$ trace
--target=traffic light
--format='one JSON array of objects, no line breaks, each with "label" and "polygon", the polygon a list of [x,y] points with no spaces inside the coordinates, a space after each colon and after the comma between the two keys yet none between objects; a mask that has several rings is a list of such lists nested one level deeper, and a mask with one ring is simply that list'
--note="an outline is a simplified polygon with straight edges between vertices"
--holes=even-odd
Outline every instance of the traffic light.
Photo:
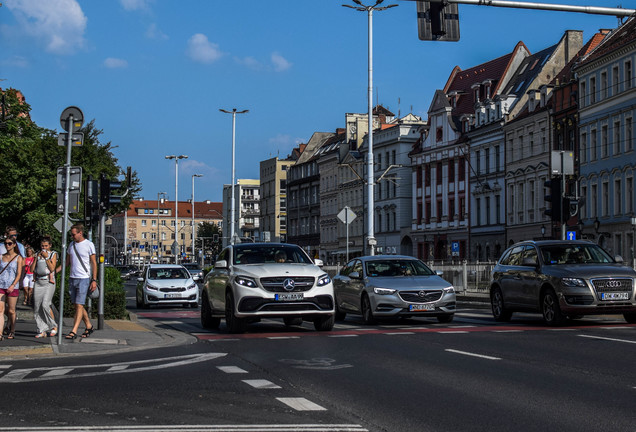
[{"label": "traffic light", "polygon": [[122,199],[121,195],[115,195],[111,192],[118,190],[122,187],[122,183],[118,181],[112,181],[107,179],[103,173],[100,180],[100,195],[99,200],[100,208],[104,211],[109,209],[113,205],[120,204]]},{"label": "traffic light", "polygon": [[84,223],[87,228],[90,228],[93,223],[99,223],[99,199],[98,180],[92,180],[92,176],[89,175],[86,181],[85,191],[84,214]]},{"label": "traffic light", "polygon": [[418,36],[420,40],[443,41],[459,41],[460,37],[459,30],[459,22],[458,5],[455,3],[449,3],[445,0],[432,0],[430,1],[417,1]]},{"label": "traffic light", "polygon": [[560,176],[556,176],[544,182],[544,187],[550,190],[545,196],[544,200],[550,203],[550,208],[545,209],[545,214],[551,217],[551,221],[561,222],[563,214],[562,213],[562,188]]}]

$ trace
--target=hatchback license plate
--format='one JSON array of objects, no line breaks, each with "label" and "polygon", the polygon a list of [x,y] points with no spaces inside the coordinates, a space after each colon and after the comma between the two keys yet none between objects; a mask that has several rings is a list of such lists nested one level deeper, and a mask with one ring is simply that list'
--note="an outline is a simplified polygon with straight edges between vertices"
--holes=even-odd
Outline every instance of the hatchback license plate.
[{"label": "hatchback license plate", "polygon": [[409,305],[409,310],[412,311],[427,311],[434,310],[435,306],[432,304],[411,304],[413,305]]},{"label": "hatchback license plate", "polygon": [[615,293],[609,292],[611,293],[601,293],[601,300],[611,301],[612,300],[629,300],[629,294],[631,293],[625,292],[621,292]]},{"label": "hatchback license plate", "polygon": [[303,300],[304,298],[304,294],[302,293],[285,293],[281,294],[276,294],[275,296],[275,300],[278,301],[294,301]]},{"label": "hatchback license plate", "polygon": [[165,294],[165,298],[179,298],[181,297],[180,294]]}]

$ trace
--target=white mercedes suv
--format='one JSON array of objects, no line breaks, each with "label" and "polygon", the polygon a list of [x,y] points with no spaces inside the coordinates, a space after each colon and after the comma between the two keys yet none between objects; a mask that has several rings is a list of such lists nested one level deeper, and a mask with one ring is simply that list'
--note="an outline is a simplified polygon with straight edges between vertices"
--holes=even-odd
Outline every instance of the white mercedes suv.
[{"label": "white mercedes suv", "polygon": [[201,297],[201,323],[204,328],[215,329],[219,327],[221,318],[225,318],[228,330],[232,333],[246,332],[248,323],[257,321],[264,317],[283,318],[285,325],[299,325],[303,320],[313,321],[315,329],[319,331],[331,331],[334,324],[334,292],[331,278],[320,267],[323,263],[319,260],[312,261],[301,247],[290,244],[260,243],[230,245],[220,253],[214,267],[205,277]]}]

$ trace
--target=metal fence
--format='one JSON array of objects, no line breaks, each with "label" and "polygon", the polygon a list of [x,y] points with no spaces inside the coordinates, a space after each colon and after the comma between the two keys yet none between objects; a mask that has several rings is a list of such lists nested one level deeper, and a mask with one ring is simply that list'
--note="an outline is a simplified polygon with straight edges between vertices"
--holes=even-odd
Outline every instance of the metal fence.
[{"label": "metal fence", "polygon": [[[493,268],[495,264],[494,262],[482,262],[470,263],[465,261],[452,263],[444,262],[428,262],[426,263],[432,270],[443,272],[442,277],[453,285],[458,293],[462,293],[466,294],[473,293],[488,293],[491,274]],[[332,277],[336,275],[342,266],[324,266],[323,269]]]}]

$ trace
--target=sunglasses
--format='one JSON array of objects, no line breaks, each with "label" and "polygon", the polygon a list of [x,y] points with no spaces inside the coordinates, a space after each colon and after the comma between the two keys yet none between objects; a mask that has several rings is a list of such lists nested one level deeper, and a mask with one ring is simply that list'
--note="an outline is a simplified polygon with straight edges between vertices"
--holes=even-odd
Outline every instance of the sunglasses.
[{"label": "sunglasses", "polygon": [[14,242],[4,242],[5,246],[11,246],[15,244]]}]

